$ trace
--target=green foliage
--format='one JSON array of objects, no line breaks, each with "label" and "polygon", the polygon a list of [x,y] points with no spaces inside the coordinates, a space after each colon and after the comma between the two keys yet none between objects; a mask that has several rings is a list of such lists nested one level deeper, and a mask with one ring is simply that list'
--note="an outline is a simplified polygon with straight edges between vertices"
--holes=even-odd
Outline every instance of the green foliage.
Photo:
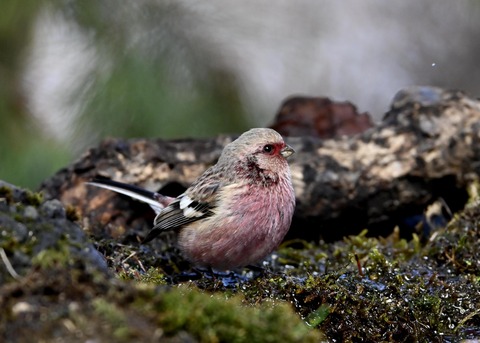
[{"label": "green foliage", "polygon": [[167,138],[183,136],[192,136],[196,137],[213,135],[222,132],[239,132],[247,127],[236,91],[232,86],[232,81],[226,76],[212,74],[209,79],[185,89],[180,89],[168,72],[168,61],[159,60],[151,61],[135,55],[123,55],[119,58],[115,58],[115,65],[113,69],[105,79],[98,77],[90,90],[91,97],[87,101],[82,121],[85,130],[95,130],[103,135],[110,135],[126,137],[160,137]]},{"label": "green foliage", "polygon": [[[2,4],[0,19],[0,124],[0,178],[15,184],[28,187],[37,187],[41,181],[68,163],[76,156],[105,136],[124,137],[198,137],[230,132],[241,132],[251,125],[246,118],[239,94],[238,82],[226,68],[218,67],[223,64],[214,61],[215,53],[205,48],[204,42],[194,39],[196,27],[186,7],[177,4],[159,3],[139,6],[111,1],[21,1],[5,0]],[[66,105],[81,111],[73,120],[73,132],[66,141],[49,136],[47,132],[31,114],[25,91],[23,70],[28,56],[33,25],[38,15],[47,5],[56,14],[62,14],[67,21],[83,33],[94,51],[96,58],[86,62],[92,72],[82,80],[71,80],[80,86],[64,100]],[[37,80],[28,80],[32,85]]]},{"label": "green foliage", "polygon": [[38,12],[47,1],[28,0],[20,2],[13,0],[4,0],[2,4],[2,10],[0,14],[0,148],[1,161],[0,166],[0,178],[13,183],[24,186],[36,186],[47,175],[52,173],[66,163],[69,159],[68,151],[44,136],[30,116],[28,106],[22,85],[24,63],[31,37],[31,30]]}]

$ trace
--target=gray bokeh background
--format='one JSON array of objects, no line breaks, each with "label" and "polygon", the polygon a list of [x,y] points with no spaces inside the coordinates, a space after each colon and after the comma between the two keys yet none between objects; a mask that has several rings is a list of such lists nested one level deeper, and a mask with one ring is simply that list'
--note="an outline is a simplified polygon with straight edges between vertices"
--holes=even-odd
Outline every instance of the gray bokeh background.
[{"label": "gray bokeh background", "polygon": [[283,99],[294,94],[330,97],[335,100],[348,100],[357,105],[359,111],[369,111],[375,120],[380,120],[394,94],[400,89],[413,84],[430,85],[464,90],[476,98],[480,90],[480,5],[479,1],[411,0],[390,2],[371,0],[319,1],[311,0],[289,1],[211,1],[203,3],[181,0],[174,1],[52,0],[3,0],[0,17],[0,179],[23,186],[36,187],[40,182],[106,136],[123,137],[199,137],[231,132],[240,132],[250,127],[269,125]]}]

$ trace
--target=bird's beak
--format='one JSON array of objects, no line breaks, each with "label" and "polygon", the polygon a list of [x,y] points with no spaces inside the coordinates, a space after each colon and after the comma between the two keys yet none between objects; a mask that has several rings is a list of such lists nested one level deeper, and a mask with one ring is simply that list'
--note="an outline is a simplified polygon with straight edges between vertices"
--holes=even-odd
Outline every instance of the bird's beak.
[{"label": "bird's beak", "polygon": [[295,151],[291,146],[287,145],[285,145],[285,146],[280,152],[281,155],[285,158],[286,158],[292,155]]}]

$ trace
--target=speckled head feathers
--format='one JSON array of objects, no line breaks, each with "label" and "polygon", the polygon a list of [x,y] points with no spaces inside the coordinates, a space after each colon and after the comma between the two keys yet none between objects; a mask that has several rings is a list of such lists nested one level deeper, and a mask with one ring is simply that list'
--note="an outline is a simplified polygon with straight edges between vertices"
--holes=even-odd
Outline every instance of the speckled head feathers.
[{"label": "speckled head feathers", "polygon": [[281,148],[285,147],[284,141],[281,135],[273,129],[265,128],[253,128],[243,134],[235,140],[226,146],[219,161],[221,164],[225,159],[225,162],[233,157],[240,157],[252,153],[257,150],[261,150],[266,144],[273,144],[278,146]]}]

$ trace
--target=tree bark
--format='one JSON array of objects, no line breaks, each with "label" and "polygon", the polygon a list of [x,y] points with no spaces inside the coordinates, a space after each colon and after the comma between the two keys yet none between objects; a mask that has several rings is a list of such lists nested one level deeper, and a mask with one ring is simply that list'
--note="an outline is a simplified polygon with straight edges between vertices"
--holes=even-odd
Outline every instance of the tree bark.
[{"label": "tree bark", "polygon": [[[381,123],[359,135],[327,140],[310,137],[286,137],[287,141],[297,152],[290,160],[293,181],[297,199],[297,206],[290,236],[337,238],[341,235],[367,228],[374,233],[386,233],[395,225],[402,226],[406,219],[422,213],[428,205],[440,198],[444,199],[452,211],[462,208],[467,200],[466,186],[480,173],[480,102],[457,91],[450,91],[429,87],[413,87],[401,91],[394,97],[391,108],[385,115]],[[172,195],[178,195],[208,167],[215,163],[225,145],[236,137],[222,136],[212,139],[188,139],[167,141],[160,139],[109,139],[89,151],[77,161],[44,182],[41,188],[49,198],[58,198],[64,203],[74,206],[88,222],[104,225],[129,227],[148,223],[153,217],[145,208],[111,192],[87,186],[83,183],[93,177],[102,176]]]}]

